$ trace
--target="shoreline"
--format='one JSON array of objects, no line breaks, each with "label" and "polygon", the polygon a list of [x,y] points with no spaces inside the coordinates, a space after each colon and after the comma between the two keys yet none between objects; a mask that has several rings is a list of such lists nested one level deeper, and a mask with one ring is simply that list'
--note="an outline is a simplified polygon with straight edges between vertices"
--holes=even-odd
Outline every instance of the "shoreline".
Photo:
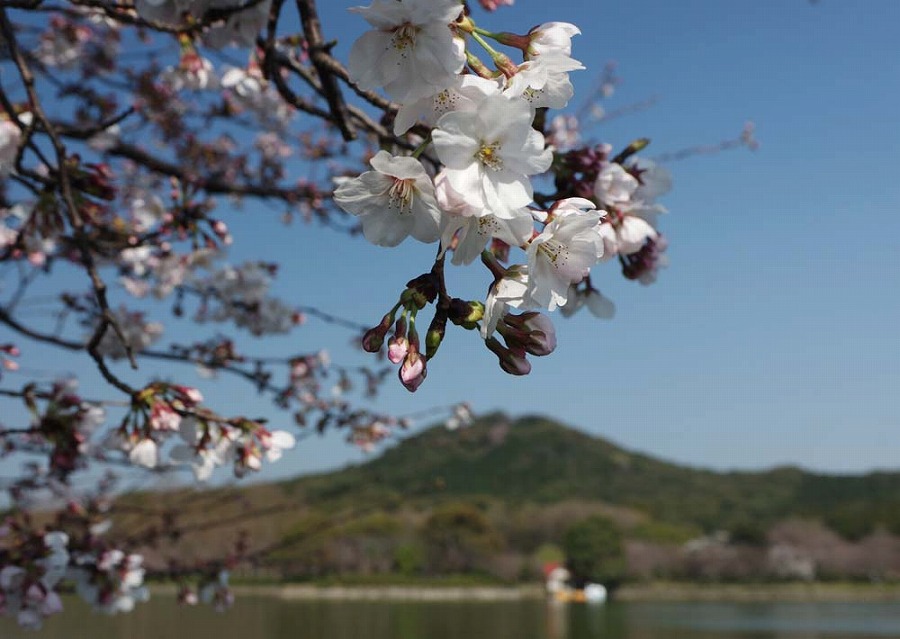
[{"label": "shoreline", "polygon": [[[619,602],[804,602],[810,603],[900,602],[900,584],[816,583],[754,584],[700,584],[665,582],[624,585],[616,591],[615,600]],[[513,586],[489,586],[389,585],[381,586],[359,585],[323,586],[304,584],[238,585],[231,587],[236,596],[274,597],[286,601],[343,601],[482,602],[539,600],[548,598],[544,588],[537,584]],[[158,593],[175,592],[174,586],[158,584],[151,588]]]}]

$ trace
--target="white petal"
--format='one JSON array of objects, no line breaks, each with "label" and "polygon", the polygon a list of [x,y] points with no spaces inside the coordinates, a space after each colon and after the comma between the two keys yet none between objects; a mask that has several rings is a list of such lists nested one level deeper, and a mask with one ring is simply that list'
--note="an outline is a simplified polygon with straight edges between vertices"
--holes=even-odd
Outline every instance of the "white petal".
[{"label": "white petal", "polygon": [[158,446],[152,439],[143,439],[134,445],[129,454],[129,458],[132,463],[149,468],[155,468],[158,464]]}]

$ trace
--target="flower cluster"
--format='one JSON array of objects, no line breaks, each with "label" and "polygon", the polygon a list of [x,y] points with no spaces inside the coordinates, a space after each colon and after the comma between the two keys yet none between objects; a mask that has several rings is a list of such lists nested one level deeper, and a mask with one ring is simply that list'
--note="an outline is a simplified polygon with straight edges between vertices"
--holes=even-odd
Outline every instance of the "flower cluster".
[{"label": "flower cluster", "polygon": [[78,595],[95,609],[106,614],[114,614],[132,611],[136,603],[147,601],[149,597],[149,591],[143,583],[144,579],[143,557],[138,554],[128,554],[118,549],[111,549],[98,553],[82,553],[73,557],[72,565],[67,572],[66,577],[73,582]]},{"label": "flower cluster", "polygon": [[[62,602],[55,588],[65,575],[69,562],[68,537],[65,533],[54,531],[27,539],[17,549],[17,563],[10,562],[0,552],[0,614],[15,618],[20,625],[27,628],[40,629],[44,619],[63,610]],[[4,535],[0,532],[0,542]]]},{"label": "flower cluster", "polygon": [[98,352],[114,360],[126,358],[129,350],[133,353],[138,353],[148,348],[157,341],[162,335],[164,328],[161,323],[145,321],[143,313],[127,311],[124,307],[114,312],[114,321],[121,331],[121,336],[111,329],[106,331],[98,346]]},{"label": "flower cluster", "polygon": [[201,21],[214,14],[218,11],[226,14],[227,18],[213,20],[212,27],[205,35],[206,42],[211,46],[220,47],[230,45],[252,46],[268,15],[271,4],[270,0],[252,3],[247,10],[239,10],[242,3],[235,3],[229,0],[137,0],[134,5],[138,13],[143,18],[175,27],[194,21]]},{"label": "flower cluster", "polygon": [[218,466],[232,465],[235,476],[240,477],[247,473],[260,470],[263,460],[274,462],[281,458],[283,451],[293,448],[295,444],[294,436],[283,430],[270,431],[261,424],[250,420],[234,420],[229,423],[205,418],[189,417],[182,420],[178,432],[182,441],[171,449],[172,462],[190,465],[196,478],[201,481],[207,480]]},{"label": "flower cluster", "polygon": [[264,459],[272,463],[281,458],[283,451],[295,447],[295,437],[286,431],[266,429],[261,422],[244,418],[225,418],[201,407],[203,398],[197,389],[178,385],[154,383],[137,394],[133,401],[131,409],[118,428],[106,440],[107,449],[124,451],[132,463],[147,468],[158,468],[166,456],[163,450],[170,441],[179,440],[168,449],[168,463],[190,465],[198,480],[206,481],[217,466],[231,465],[236,476],[259,470]]},{"label": "flower cluster", "polygon": [[[577,149],[558,154],[547,140],[577,141],[577,120],[566,118],[544,135],[545,109],[563,109],[575,93],[568,73],[585,68],[572,55],[572,38],[581,31],[573,24],[551,21],[523,34],[493,33],[479,27],[455,0],[375,0],[370,6],[355,9],[374,27],[357,41],[350,56],[350,76],[364,90],[381,88],[400,105],[393,124],[396,135],[414,131],[420,144],[410,156],[381,150],[370,160],[371,169],[354,178],[342,178],[334,193],[335,203],[359,219],[364,237],[374,244],[393,248],[409,237],[424,243],[440,242],[439,257],[432,272],[411,281],[393,309],[362,338],[365,351],[379,352],[388,336],[387,358],[399,366],[398,377],[407,389],[415,392],[427,375],[426,364],[442,341],[447,321],[470,329],[478,326],[486,347],[498,357],[502,369],[511,374],[527,374],[531,368],[525,355],[546,356],[556,348],[555,331],[548,318],[535,311],[565,308],[567,315],[586,303],[601,318],[612,315],[589,280],[594,265],[618,255],[627,278],[647,281],[663,262],[664,243],[655,228],[656,215],[664,211],[654,200],[668,188],[668,173],[651,163],[631,160],[638,147],[609,160],[609,150]],[[484,304],[449,297],[443,277],[443,259],[449,250],[454,265],[470,264],[480,256],[493,278]],[[421,341],[415,318],[427,304],[435,304],[435,317]],[[536,194],[534,181],[549,172],[555,175],[556,193]],[[523,60],[518,64],[488,43],[488,39],[520,50]],[[505,266],[511,247],[523,250],[525,262]],[[494,71],[478,58],[475,45],[489,55]]]}]

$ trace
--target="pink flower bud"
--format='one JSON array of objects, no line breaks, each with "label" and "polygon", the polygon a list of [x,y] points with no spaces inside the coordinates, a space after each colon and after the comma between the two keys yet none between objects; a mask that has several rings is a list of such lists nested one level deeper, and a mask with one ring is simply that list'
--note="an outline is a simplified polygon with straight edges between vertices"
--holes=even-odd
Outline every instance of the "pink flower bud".
[{"label": "pink flower bud", "polygon": [[20,355],[20,351],[18,347],[13,344],[5,344],[0,346],[0,351],[7,353],[11,356],[15,357]]},{"label": "pink flower bud", "polygon": [[425,360],[414,348],[411,348],[399,370],[399,377],[405,388],[411,392],[415,392],[422,383],[427,375],[427,370]]},{"label": "pink flower bud", "polygon": [[195,405],[203,402],[203,397],[199,390],[195,388],[179,385],[173,385],[172,387],[185,403]]},{"label": "pink flower bud", "polygon": [[409,348],[409,341],[404,337],[399,337],[394,336],[388,343],[388,359],[394,364],[398,364],[406,358]]}]

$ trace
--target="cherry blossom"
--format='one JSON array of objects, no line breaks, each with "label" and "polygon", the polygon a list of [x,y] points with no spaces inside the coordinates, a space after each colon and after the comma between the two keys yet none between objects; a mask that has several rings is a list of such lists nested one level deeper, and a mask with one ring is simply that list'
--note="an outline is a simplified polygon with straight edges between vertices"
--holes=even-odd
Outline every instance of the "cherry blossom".
[{"label": "cherry blossom", "polygon": [[371,159],[370,164],[375,169],[343,183],[336,189],[334,197],[337,204],[347,211],[360,217],[364,236],[375,245],[389,247],[396,246],[409,236],[426,243],[435,242],[440,235],[439,225],[441,212],[435,199],[434,186],[420,162],[412,157],[392,156],[385,151],[381,151]]},{"label": "cherry blossom", "polygon": [[563,22],[548,22],[533,28],[528,32],[529,43],[526,56],[530,59],[545,55],[562,55],[567,57],[571,55],[571,38],[581,33],[580,29],[574,24]]},{"label": "cherry blossom", "polygon": [[149,597],[149,591],[143,584],[144,575],[143,556],[136,554],[128,554],[118,549],[112,549],[101,553],[97,556],[85,553],[74,556],[72,567],[67,571],[67,579],[74,583],[76,592],[82,599],[99,611],[110,615],[131,611],[137,603],[146,601]]},{"label": "cherry blossom", "polygon": [[112,359],[122,359],[127,357],[127,348],[135,352],[143,351],[157,341],[162,335],[164,329],[162,324],[158,322],[145,322],[143,313],[127,311],[124,307],[115,312],[116,323],[120,326],[125,342],[112,330],[108,330],[104,335],[98,347],[99,351]]},{"label": "cherry blossom", "polygon": [[493,95],[485,98],[476,112],[450,112],[441,117],[432,136],[439,159],[445,164],[448,183],[456,192],[462,195],[470,206],[489,212],[500,218],[511,219],[517,215],[517,211],[532,201],[533,189],[528,176],[546,171],[552,162],[552,151],[544,147],[544,137],[531,128],[532,114],[528,103],[521,98]]},{"label": "cherry blossom", "polygon": [[510,309],[527,308],[532,305],[529,291],[530,283],[528,267],[524,265],[515,265],[507,268],[503,277],[495,282],[490,289],[484,307],[484,316],[482,321],[481,332],[482,337],[486,339],[492,335],[501,319]]},{"label": "cherry blossom", "polygon": [[397,136],[405,133],[418,121],[430,127],[434,126],[445,113],[464,111],[475,111],[486,96],[500,93],[500,86],[498,82],[473,75],[454,76],[447,87],[418,99],[404,102],[395,116],[394,132]]},{"label": "cherry blossom", "polygon": [[20,558],[21,565],[8,564],[0,568],[0,613],[15,618],[22,627],[33,629],[41,628],[44,618],[64,611],[62,602],[55,588],[64,576],[69,562],[68,535],[59,531],[51,531],[44,534],[36,540],[40,545],[35,557],[24,556]]},{"label": "cherry blossom", "polygon": [[504,93],[511,96],[520,96],[527,100],[533,108],[549,108],[560,109],[565,107],[574,94],[574,88],[568,76],[569,72],[586,68],[581,63],[567,56],[556,53],[547,53],[525,62],[519,66],[517,73],[510,78]]},{"label": "cherry blossom", "polygon": [[456,265],[468,264],[474,261],[491,240],[495,238],[514,246],[522,245],[529,239],[533,231],[532,217],[527,209],[520,210],[510,219],[504,219],[471,207],[463,197],[454,190],[447,179],[446,172],[442,172],[435,179],[435,187],[437,200],[445,214],[442,220],[441,246],[443,252],[452,246],[454,251],[452,263]]},{"label": "cherry blossom", "polygon": [[594,195],[601,206],[628,203],[639,186],[639,181],[618,163],[605,163],[598,175],[594,187]]},{"label": "cherry blossom", "polygon": [[361,36],[353,45],[348,62],[351,79],[363,89],[376,89],[381,86],[394,99],[402,103],[418,99],[443,90],[451,83],[452,77],[462,70],[465,60],[461,40],[454,37],[448,26],[459,16],[463,6],[456,0],[375,0],[367,7],[357,7],[351,10],[360,14],[374,29]]},{"label": "cherry blossom", "polygon": [[542,233],[532,240],[527,251],[529,262],[529,274],[528,295],[533,302],[551,311],[566,303],[570,285],[580,281],[587,276],[591,268],[604,254],[603,242],[598,230],[601,218],[606,212],[594,210],[593,202],[579,198],[570,198],[559,202],[554,212],[552,221],[546,226]]}]

